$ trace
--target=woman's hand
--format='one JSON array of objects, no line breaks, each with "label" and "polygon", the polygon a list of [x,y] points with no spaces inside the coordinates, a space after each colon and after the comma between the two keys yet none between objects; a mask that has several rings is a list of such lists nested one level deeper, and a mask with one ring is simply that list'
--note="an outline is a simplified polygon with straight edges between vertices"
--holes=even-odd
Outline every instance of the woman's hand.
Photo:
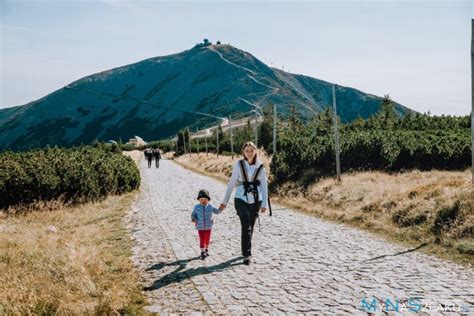
[{"label": "woman's hand", "polygon": [[264,207],[261,208],[261,213],[265,213],[266,212],[266,208]]},{"label": "woman's hand", "polygon": [[226,204],[222,204],[219,206],[219,210],[221,211],[226,208]]}]

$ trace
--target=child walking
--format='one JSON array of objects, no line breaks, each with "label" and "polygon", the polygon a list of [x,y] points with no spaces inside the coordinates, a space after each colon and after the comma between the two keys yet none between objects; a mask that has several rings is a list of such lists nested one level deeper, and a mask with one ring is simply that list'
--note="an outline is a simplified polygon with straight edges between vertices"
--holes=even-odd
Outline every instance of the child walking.
[{"label": "child walking", "polygon": [[191,215],[191,219],[194,224],[195,222],[196,229],[198,230],[200,245],[201,255],[201,259],[204,260],[209,254],[209,245],[213,222],[212,218],[213,214],[219,214],[222,210],[215,207],[208,202],[211,200],[208,190],[200,190],[197,198],[200,203],[195,205]]}]

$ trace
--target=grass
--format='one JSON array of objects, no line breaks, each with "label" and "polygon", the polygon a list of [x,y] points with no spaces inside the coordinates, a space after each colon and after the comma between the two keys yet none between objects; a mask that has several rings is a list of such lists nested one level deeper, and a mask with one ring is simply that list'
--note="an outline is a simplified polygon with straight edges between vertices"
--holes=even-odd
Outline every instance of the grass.
[{"label": "grass", "polygon": [[[421,244],[427,244],[419,250],[421,251],[471,267],[474,260],[474,205],[470,170],[463,171],[414,171],[392,174],[380,172],[360,172],[343,174],[341,183],[337,183],[334,178],[325,178],[308,186],[306,183],[290,182],[280,186],[272,195],[272,201],[329,220],[374,233],[388,240],[401,243],[409,247],[415,247]],[[175,161],[187,168],[226,182],[230,176],[233,164],[239,157],[220,156],[201,154],[179,156]],[[262,156],[267,169],[271,158]]]},{"label": "grass", "polygon": [[[231,176],[233,165],[242,158],[240,155],[235,155],[233,160],[231,156],[223,155],[219,155],[219,157],[213,153],[205,154],[207,153],[200,153],[198,154],[195,153],[178,156],[180,157],[174,159],[176,162],[185,167],[196,172],[212,177],[221,181],[226,182]],[[258,155],[259,159],[264,163],[266,170],[270,170],[269,167],[271,160],[264,152],[259,150]],[[170,158],[170,155],[166,156]]]},{"label": "grass", "polygon": [[72,208],[60,208],[53,211],[38,211],[6,216],[0,212],[0,284],[0,314],[41,314],[46,315],[57,314],[61,315],[78,314],[143,314],[144,298],[141,293],[137,274],[130,259],[132,242],[124,226],[124,218],[133,201],[136,192],[120,196],[112,196],[101,202],[88,204]]}]

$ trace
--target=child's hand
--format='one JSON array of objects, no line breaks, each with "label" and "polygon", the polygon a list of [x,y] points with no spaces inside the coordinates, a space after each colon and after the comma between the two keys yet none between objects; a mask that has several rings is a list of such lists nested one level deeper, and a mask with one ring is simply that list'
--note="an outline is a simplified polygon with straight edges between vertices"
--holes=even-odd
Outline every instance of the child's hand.
[{"label": "child's hand", "polygon": [[225,204],[221,204],[219,207],[220,212],[221,211],[225,209],[226,207],[226,205]]}]

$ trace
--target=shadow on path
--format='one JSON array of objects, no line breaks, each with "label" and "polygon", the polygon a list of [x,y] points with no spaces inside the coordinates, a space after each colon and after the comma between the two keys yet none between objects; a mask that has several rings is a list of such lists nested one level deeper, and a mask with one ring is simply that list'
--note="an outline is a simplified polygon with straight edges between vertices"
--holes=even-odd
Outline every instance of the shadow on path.
[{"label": "shadow on path", "polygon": [[165,267],[166,266],[172,266],[177,265],[179,266],[178,269],[181,268],[181,269],[185,267],[189,262],[200,259],[200,256],[198,256],[188,259],[179,260],[169,263],[161,262],[153,265],[144,270],[146,271],[159,270]]},{"label": "shadow on path", "polygon": [[414,248],[408,249],[408,250],[396,253],[395,254],[383,255],[369,259],[362,261],[365,262],[372,261],[387,257],[402,255],[408,253],[415,251],[419,249],[428,245],[429,244],[425,242]]},{"label": "shadow on path", "polygon": [[146,271],[159,270],[166,266],[178,265],[178,267],[172,272],[153,282],[153,285],[146,287],[144,287],[143,291],[152,291],[156,290],[173,283],[178,283],[191,278],[195,276],[208,274],[222,271],[231,267],[240,265],[243,263],[235,263],[243,258],[240,256],[229,260],[212,266],[204,266],[196,268],[192,268],[182,271],[185,269],[188,262],[199,259],[201,257],[195,257],[190,259],[182,260],[178,260],[174,262],[170,263],[159,263],[152,266],[146,269]]}]

